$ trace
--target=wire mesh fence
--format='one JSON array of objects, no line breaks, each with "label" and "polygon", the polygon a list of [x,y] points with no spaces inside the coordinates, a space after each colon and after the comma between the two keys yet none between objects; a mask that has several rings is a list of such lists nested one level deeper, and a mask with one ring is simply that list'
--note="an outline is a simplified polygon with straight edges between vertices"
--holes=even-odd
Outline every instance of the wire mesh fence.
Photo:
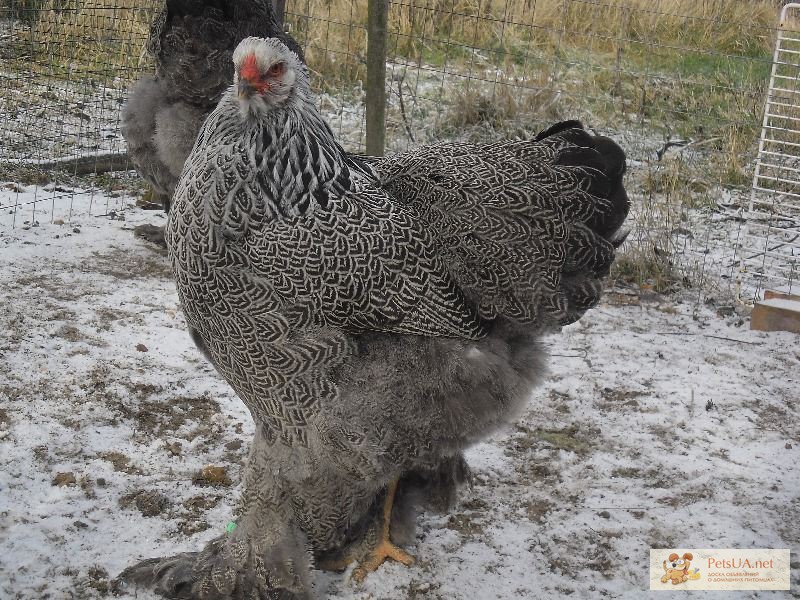
[{"label": "wire mesh fence", "polygon": [[[484,0],[479,2],[405,0],[391,3],[388,22],[387,139],[390,152],[443,139],[483,140],[499,136],[524,136],[556,119],[577,118],[622,142],[631,160],[627,185],[634,199],[633,229],[616,274],[665,290],[687,285],[729,291],[741,270],[735,247],[746,212],[780,6],[774,2],[748,1],[693,2],[678,0],[612,2],[596,0]],[[336,95],[339,133],[352,150],[364,150],[364,134],[361,83],[364,79],[366,4],[333,0],[325,3],[287,2],[287,18],[295,35],[307,49],[320,89]]]},{"label": "wire mesh fence", "polygon": [[[129,85],[148,67],[144,49],[154,8],[153,3],[142,0],[10,0],[0,8],[0,94],[0,178],[6,182],[0,200],[0,212],[11,225],[32,225],[42,219],[69,218],[77,190],[91,195],[111,185],[91,179],[75,185],[76,176],[131,170],[119,126],[121,109]],[[94,213],[109,211],[107,193],[92,209]]]},{"label": "wire mesh fence", "polygon": [[[690,286],[702,295],[732,292],[740,272],[762,248],[756,244],[737,252],[737,241],[770,237],[752,226],[743,232],[758,155],[764,103],[769,85],[782,2],[771,0],[399,0],[389,2],[386,48],[386,145],[389,153],[449,138],[468,142],[529,135],[557,119],[579,118],[592,129],[616,138],[630,156],[627,183],[634,206],[631,232],[615,274],[662,291]],[[150,66],[143,50],[156,3],[139,0],[27,0],[0,9],[3,114],[16,116],[0,124],[0,178],[18,186],[21,170],[37,167],[35,202],[50,201],[50,217],[60,201],[58,180],[79,170],[75,161],[125,160],[117,122],[126,87]],[[321,108],[347,149],[364,152],[368,2],[364,0],[285,0],[285,26],[304,48]],[[0,203],[3,212],[20,210],[20,194],[6,189]],[[766,263],[760,280],[746,279],[745,297],[755,294],[773,267]],[[781,234],[795,235],[798,227],[796,215],[781,222]],[[794,260],[795,247],[788,247],[779,260]],[[795,65],[800,55],[786,54],[785,61]],[[797,73],[780,73],[796,82]],[[791,18],[781,31],[792,29]]]}]

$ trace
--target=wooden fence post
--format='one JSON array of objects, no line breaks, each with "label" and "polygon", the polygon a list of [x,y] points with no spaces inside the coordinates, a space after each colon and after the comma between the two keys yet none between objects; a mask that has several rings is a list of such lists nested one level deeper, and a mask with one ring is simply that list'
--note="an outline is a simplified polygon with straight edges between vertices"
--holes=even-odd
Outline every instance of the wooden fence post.
[{"label": "wooden fence post", "polygon": [[279,26],[283,27],[284,23],[285,11],[286,0],[272,0],[275,18]]},{"label": "wooden fence post", "polygon": [[367,80],[366,89],[366,154],[374,156],[383,156],[385,144],[385,113],[386,97],[385,90],[387,39],[387,31],[389,0],[368,0]]}]

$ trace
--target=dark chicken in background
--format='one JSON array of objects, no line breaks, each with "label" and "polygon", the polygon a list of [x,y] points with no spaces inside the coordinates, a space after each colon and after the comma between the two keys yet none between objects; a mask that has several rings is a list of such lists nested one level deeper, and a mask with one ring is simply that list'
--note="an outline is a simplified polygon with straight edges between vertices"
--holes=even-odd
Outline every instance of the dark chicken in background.
[{"label": "dark chicken in background", "polygon": [[[152,188],[152,199],[168,210],[184,163],[208,114],[214,109],[233,77],[232,54],[238,43],[247,36],[278,37],[302,59],[302,51],[294,39],[283,32],[275,18],[271,0],[167,0],[157,14],[151,27],[147,50],[155,63],[155,74],[143,76],[131,89],[128,100],[123,108],[121,129],[128,146],[128,153],[137,170]],[[163,228],[146,225],[136,228],[137,235],[163,246]]]}]

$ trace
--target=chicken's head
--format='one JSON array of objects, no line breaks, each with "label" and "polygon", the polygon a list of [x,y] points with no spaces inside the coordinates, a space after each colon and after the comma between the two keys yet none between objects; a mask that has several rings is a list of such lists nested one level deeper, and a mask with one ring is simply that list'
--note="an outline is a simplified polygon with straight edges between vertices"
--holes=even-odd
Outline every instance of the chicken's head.
[{"label": "chicken's head", "polygon": [[277,38],[265,38],[249,37],[242,40],[233,53],[234,71],[234,84],[231,93],[239,103],[243,116],[252,115],[258,117],[271,110],[289,104],[299,96],[308,94],[308,86],[305,68],[298,56]]}]

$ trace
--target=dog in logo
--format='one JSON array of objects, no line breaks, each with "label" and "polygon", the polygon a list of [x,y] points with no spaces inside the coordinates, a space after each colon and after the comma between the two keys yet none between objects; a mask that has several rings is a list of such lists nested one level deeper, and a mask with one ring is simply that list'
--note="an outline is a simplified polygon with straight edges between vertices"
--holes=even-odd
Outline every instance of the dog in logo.
[{"label": "dog in logo", "polygon": [[695,568],[690,574],[689,569],[694,555],[688,552],[681,557],[676,553],[669,554],[668,560],[663,561],[663,566],[665,573],[661,578],[661,582],[664,583],[671,581],[673,585],[679,584],[691,579],[700,579],[699,569]]}]

